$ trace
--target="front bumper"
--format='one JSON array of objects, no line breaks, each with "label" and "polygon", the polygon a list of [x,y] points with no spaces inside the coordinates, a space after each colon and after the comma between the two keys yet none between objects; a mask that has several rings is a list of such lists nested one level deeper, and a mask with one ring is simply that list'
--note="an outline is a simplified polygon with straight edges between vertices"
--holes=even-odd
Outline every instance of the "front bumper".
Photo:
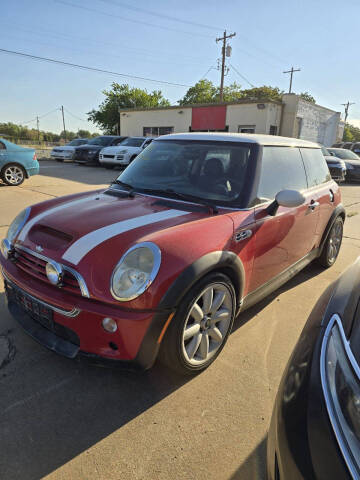
[{"label": "front bumper", "polygon": [[[169,315],[169,311],[151,312],[127,311],[92,300],[65,293],[58,289],[53,292],[53,299],[49,300],[48,294],[53,287],[43,288],[40,281],[24,280],[13,265],[9,265],[6,271],[3,264],[2,272],[4,280],[9,311],[27,333],[39,343],[51,350],[68,358],[74,358],[82,355],[108,363],[139,369],[149,369],[155,362],[159,347],[158,339],[159,334]],[[33,311],[26,308],[15,299],[12,293],[15,289],[36,305],[43,306],[52,312],[52,322],[45,326],[33,315]],[[104,330],[102,323],[103,317],[110,317],[116,321],[118,328],[116,332],[110,333]]]},{"label": "front bumper", "polygon": [[330,172],[331,176],[335,181],[340,182],[346,181],[345,180],[346,169],[345,169],[338,167],[329,167]]}]

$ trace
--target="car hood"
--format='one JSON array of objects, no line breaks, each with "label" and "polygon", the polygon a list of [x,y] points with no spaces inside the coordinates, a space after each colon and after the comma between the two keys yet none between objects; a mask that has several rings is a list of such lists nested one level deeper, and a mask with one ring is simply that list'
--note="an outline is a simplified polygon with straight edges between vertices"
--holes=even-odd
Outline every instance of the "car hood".
[{"label": "car hood", "polygon": [[214,218],[203,208],[197,211],[191,211],[186,204],[142,195],[137,195],[133,198],[109,194],[107,190],[75,197],[69,200],[60,199],[56,202],[52,201],[49,207],[31,212],[29,219],[18,236],[17,243],[38,252],[40,247],[44,255],[69,265],[79,265],[84,262],[104,258],[109,256],[109,251],[116,251],[116,259],[134,243],[157,232],[204,218]]},{"label": "car hood", "polygon": [[360,168],[360,158],[359,161],[355,160],[347,159],[343,161],[347,164],[353,165],[351,166],[355,167]]},{"label": "car hood", "polygon": [[86,145],[82,145],[74,148],[76,148],[76,150],[100,150],[105,147],[98,145],[94,145],[84,144]]},{"label": "car hood", "polygon": [[52,150],[73,151],[78,147],[70,146],[57,146],[59,147],[54,147],[54,149]]},{"label": "car hood", "polygon": [[329,164],[342,164],[340,165],[345,166],[345,162],[339,158],[338,157],[330,156],[325,156],[326,162]]},{"label": "car hood", "polygon": [[142,150],[141,149],[140,147],[135,147],[116,145],[118,146],[112,146],[103,148],[101,153],[106,154],[117,154],[123,151],[125,151],[128,153],[137,153]]}]

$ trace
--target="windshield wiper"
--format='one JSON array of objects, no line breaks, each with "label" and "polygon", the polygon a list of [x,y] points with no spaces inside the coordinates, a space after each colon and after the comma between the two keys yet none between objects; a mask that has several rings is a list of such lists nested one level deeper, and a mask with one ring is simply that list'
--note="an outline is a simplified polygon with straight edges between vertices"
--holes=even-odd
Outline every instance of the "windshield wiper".
[{"label": "windshield wiper", "polygon": [[113,181],[112,184],[115,184],[124,187],[128,189],[127,192],[129,196],[129,197],[133,198],[134,196],[135,189],[134,188],[132,185],[121,181],[117,179]]},{"label": "windshield wiper", "polygon": [[210,213],[215,214],[219,213],[217,207],[210,202],[207,201],[199,197],[191,195],[186,193],[178,192],[172,189],[141,189],[143,190],[150,193],[165,194],[169,194],[178,198],[182,200],[188,201],[202,205],[208,208],[210,212]]}]

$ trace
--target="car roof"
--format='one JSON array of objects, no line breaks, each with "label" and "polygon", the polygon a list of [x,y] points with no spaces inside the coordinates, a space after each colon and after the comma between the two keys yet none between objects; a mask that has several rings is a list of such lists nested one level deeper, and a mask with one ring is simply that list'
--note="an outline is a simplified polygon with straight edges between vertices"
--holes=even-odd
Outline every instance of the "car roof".
[{"label": "car roof", "polygon": [[269,135],[251,134],[212,132],[207,132],[201,133],[194,132],[190,133],[183,133],[164,135],[159,137],[154,141],[163,140],[204,140],[219,141],[240,142],[251,143],[268,146],[289,146],[296,147],[321,148],[320,144],[304,140],[294,138]]}]

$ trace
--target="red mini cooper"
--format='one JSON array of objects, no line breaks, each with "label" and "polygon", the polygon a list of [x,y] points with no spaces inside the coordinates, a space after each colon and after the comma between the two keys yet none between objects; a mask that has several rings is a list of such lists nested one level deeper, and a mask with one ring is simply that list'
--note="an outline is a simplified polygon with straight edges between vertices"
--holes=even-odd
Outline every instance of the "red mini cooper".
[{"label": "red mini cooper", "polygon": [[330,267],[336,260],[341,244],[345,214],[337,184],[332,180],[320,147],[316,144],[295,139],[257,135],[192,133],[162,136],[152,142],[107,189],[58,198],[29,207],[16,217],[1,245],[1,262],[9,310],[24,329],[37,341],[56,352],[70,358],[81,354],[126,365],[137,365],[146,369],[152,366],[158,354],[167,365],[183,373],[199,372],[211,364],[219,354],[229,336],[236,315],[280,286],[316,258],[324,267]]}]

